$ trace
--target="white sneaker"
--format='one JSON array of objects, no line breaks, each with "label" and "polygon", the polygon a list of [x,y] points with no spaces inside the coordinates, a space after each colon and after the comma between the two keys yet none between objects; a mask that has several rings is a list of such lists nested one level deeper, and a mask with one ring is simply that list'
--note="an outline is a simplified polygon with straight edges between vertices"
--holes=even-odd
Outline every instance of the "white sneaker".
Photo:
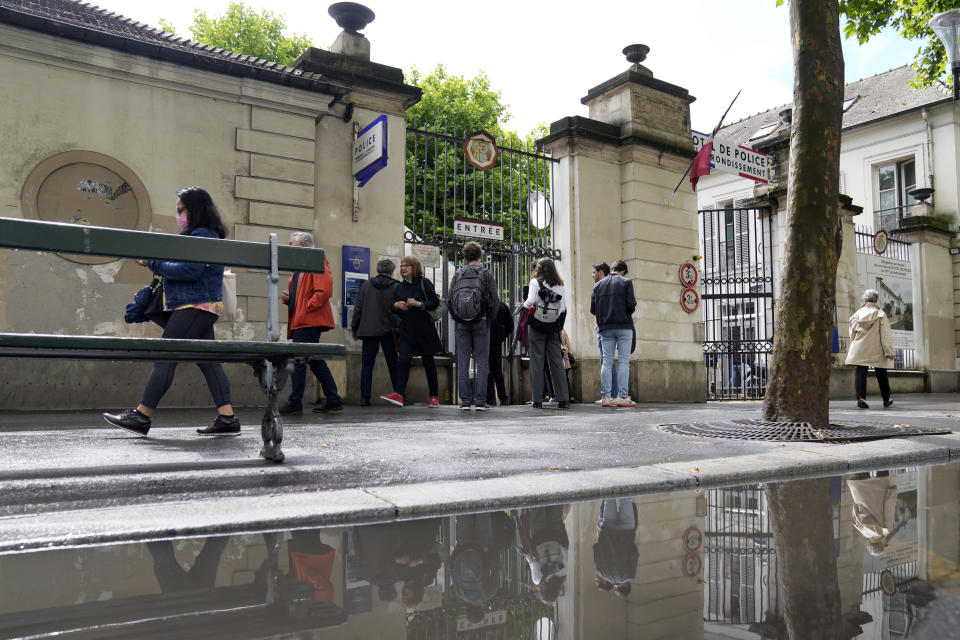
[{"label": "white sneaker", "polygon": [[608,407],[614,406],[614,402],[612,398],[609,396],[603,396],[600,402],[601,402],[601,406]]},{"label": "white sneaker", "polygon": [[617,407],[633,407],[637,404],[628,396],[619,396],[614,403]]},{"label": "white sneaker", "polygon": [[594,402],[595,405],[602,405],[603,400],[602,398],[595,401]]}]

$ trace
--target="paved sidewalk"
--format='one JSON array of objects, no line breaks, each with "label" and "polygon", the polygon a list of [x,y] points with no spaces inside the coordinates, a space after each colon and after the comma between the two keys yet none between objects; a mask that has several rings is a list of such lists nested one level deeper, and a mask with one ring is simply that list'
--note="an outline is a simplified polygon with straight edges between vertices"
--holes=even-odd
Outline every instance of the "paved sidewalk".
[{"label": "paved sidewalk", "polygon": [[259,459],[259,411],[239,411],[244,427],[240,437],[214,439],[197,436],[193,430],[213,418],[211,410],[159,410],[148,439],[106,425],[97,412],[0,413],[0,551],[168,536],[341,524],[600,497],[842,473],[858,469],[946,462],[960,454],[960,398],[953,393],[899,396],[891,409],[857,410],[851,400],[831,403],[833,421],[954,428],[958,433],[843,444],[754,442],[677,436],[658,429],[659,424],[759,417],[760,403],[644,404],[630,410],[575,404],[570,411],[515,406],[462,414],[457,407],[349,407],[335,414],[306,413],[286,419],[283,447],[288,459],[280,465]]}]

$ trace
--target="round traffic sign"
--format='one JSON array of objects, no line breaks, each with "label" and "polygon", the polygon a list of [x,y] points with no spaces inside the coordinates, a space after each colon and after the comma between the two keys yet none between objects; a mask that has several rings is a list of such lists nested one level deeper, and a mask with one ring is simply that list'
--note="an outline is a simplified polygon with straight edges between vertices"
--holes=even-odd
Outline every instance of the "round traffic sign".
[{"label": "round traffic sign", "polygon": [[695,577],[700,573],[702,566],[702,561],[699,555],[693,551],[685,555],[683,559],[683,572],[686,577]]},{"label": "round traffic sign", "polygon": [[698,279],[698,272],[695,266],[691,263],[684,263],[679,270],[679,277],[681,284],[685,287],[693,287],[696,283]]},{"label": "round traffic sign", "polygon": [[680,299],[681,305],[686,312],[691,313],[697,310],[699,306],[700,300],[698,293],[693,288],[686,288],[681,292]]},{"label": "round traffic sign", "polygon": [[691,526],[684,532],[683,536],[684,546],[687,551],[696,551],[701,547],[703,540],[702,532],[696,526]]}]

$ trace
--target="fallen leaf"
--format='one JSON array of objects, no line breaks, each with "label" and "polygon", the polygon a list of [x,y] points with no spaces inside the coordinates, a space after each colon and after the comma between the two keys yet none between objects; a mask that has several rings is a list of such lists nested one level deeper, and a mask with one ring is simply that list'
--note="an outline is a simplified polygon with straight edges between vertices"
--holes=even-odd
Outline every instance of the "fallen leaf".
[{"label": "fallen leaf", "polygon": [[317,446],[320,448],[327,448],[330,446],[326,444],[322,444]]},{"label": "fallen leaf", "polygon": [[548,468],[550,469],[548,470],[555,471],[560,470],[560,468],[556,466],[552,466]]},{"label": "fallen leaf", "polygon": [[699,473],[703,470],[699,467],[696,467],[692,470],[695,470],[693,471]]}]

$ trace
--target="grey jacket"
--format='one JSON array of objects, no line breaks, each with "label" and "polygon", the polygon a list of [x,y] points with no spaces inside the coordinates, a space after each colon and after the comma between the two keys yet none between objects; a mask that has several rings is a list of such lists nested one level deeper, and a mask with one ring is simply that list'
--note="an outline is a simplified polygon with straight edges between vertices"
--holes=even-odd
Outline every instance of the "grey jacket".
[{"label": "grey jacket", "polygon": [[396,279],[380,274],[361,285],[358,295],[351,322],[351,330],[361,338],[378,338],[388,333],[394,328],[393,319],[394,315],[389,310],[392,304],[393,296],[393,291],[397,284]]}]

